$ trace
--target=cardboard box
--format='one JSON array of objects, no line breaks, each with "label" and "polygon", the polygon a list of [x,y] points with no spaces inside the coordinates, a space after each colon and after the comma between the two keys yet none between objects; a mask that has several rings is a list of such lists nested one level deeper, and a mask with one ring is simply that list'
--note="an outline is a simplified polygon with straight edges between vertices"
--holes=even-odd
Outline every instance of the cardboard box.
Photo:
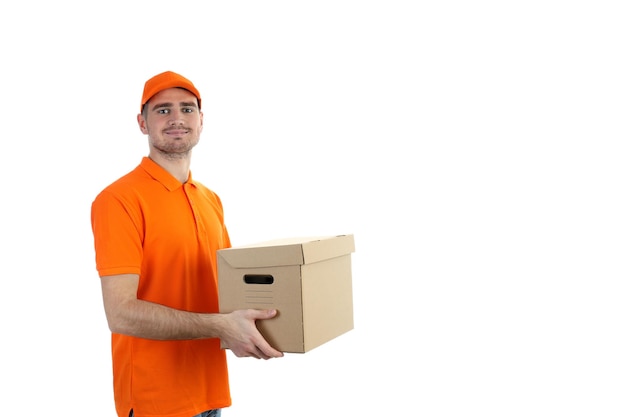
[{"label": "cardboard box", "polygon": [[258,329],[273,347],[283,352],[304,353],[354,328],[353,317],[351,254],[355,249],[353,235],[334,236],[278,239],[245,246],[219,250],[217,254],[220,306],[220,312],[227,313],[239,309],[278,309],[278,315],[272,319],[256,321]]}]

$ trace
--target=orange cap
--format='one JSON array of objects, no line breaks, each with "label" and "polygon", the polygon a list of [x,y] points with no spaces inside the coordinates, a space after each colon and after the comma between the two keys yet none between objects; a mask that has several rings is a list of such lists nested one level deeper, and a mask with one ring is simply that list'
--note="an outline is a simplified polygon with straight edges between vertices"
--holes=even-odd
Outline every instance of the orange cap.
[{"label": "orange cap", "polygon": [[190,80],[176,73],[170,71],[166,71],[155,76],[146,81],[143,92],[140,111],[143,111],[144,105],[155,95],[161,91],[166,90],[164,89],[179,87],[187,90],[196,96],[198,102],[198,106],[200,109],[201,99],[199,92]]}]

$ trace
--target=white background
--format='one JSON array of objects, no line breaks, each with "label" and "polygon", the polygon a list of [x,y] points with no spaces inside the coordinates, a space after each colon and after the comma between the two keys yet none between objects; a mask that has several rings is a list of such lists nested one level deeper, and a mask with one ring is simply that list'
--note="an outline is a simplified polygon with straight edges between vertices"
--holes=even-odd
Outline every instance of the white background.
[{"label": "white background", "polygon": [[2,215],[0,219],[2,287],[0,302],[2,414],[21,410],[23,414],[113,416],[109,339],[94,261],[89,215],[91,201],[105,185],[136,166],[148,148],[135,120],[145,79],[169,69],[191,78],[202,92],[205,127],[192,164],[193,176],[221,195],[234,245],[282,237],[354,233],[356,245],[353,261],[355,329],[310,353],[268,361],[230,358],[233,405],[225,416],[626,416],[625,266],[626,230],[625,210],[626,16],[619,1],[282,1],[138,1],[76,2],[62,1],[8,2],[0,15],[2,58],[0,77]]}]

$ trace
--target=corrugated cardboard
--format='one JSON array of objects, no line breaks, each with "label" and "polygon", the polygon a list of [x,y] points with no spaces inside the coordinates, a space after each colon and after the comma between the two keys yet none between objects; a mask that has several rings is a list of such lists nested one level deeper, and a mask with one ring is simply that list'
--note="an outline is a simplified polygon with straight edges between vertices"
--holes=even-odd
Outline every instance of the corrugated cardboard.
[{"label": "corrugated cardboard", "polygon": [[240,247],[218,250],[218,269],[220,312],[227,313],[239,309],[277,309],[279,313],[274,319],[257,321],[257,327],[271,345],[281,352],[304,353],[354,328],[353,317],[351,254],[355,249],[353,235],[278,239]]}]

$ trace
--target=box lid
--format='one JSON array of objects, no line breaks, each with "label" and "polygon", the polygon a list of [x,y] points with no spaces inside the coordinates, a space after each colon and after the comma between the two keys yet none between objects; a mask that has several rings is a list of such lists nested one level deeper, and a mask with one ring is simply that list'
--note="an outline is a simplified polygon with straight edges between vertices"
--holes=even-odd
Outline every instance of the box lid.
[{"label": "box lid", "polygon": [[313,237],[296,237],[271,240],[248,245],[218,250],[218,256],[222,257],[231,267],[242,268],[247,268],[281,266],[309,264],[351,253],[355,251],[353,234],[345,235]]}]

